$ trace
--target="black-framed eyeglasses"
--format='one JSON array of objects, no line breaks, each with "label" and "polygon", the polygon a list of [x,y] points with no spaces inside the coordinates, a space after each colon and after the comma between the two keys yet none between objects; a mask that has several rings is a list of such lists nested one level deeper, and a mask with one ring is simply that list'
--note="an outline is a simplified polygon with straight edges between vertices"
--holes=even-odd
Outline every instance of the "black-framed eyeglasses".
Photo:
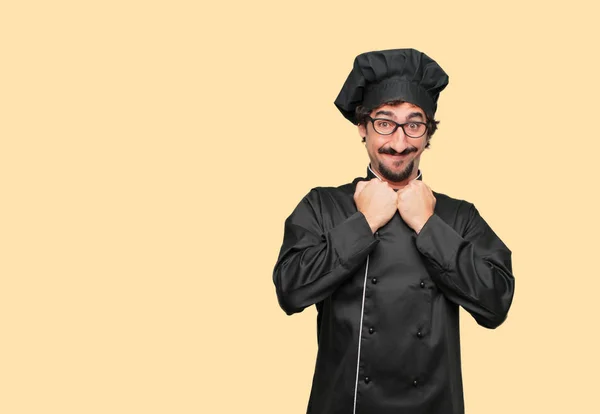
[{"label": "black-framed eyeglasses", "polygon": [[408,137],[414,138],[418,138],[424,135],[427,131],[427,124],[423,122],[412,121],[400,124],[389,119],[381,118],[374,118],[368,117],[372,123],[375,131],[382,135],[391,135],[400,127]]}]

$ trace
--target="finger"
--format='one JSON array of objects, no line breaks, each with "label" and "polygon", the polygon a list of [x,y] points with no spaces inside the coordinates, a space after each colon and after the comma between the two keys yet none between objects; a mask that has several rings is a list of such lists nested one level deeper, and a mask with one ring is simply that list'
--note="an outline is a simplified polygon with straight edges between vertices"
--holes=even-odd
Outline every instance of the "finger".
[{"label": "finger", "polygon": [[356,186],[355,193],[356,195],[361,193],[364,188],[367,184],[369,182],[365,181],[359,181]]},{"label": "finger", "polygon": [[370,185],[377,186],[386,186],[388,182],[380,180],[376,178],[373,178],[369,183]]}]

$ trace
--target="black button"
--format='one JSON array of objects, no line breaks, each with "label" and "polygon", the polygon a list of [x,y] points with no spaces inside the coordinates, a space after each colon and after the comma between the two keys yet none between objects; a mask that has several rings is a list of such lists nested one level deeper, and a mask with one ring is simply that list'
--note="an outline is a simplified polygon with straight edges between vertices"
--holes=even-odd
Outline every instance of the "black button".
[{"label": "black button", "polygon": [[421,338],[423,337],[423,333],[420,331],[417,332],[417,337]]},{"label": "black button", "polygon": [[420,283],[420,287],[423,288],[425,288],[425,284],[424,281],[421,281]]},{"label": "black button", "polygon": [[419,381],[416,379],[415,379],[412,384],[414,385],[412,386],[416,386],[415,387],[419,385]]},{"label": "black button", "polygon": [[379,232],[377,230],[375,233],[376,238],[377,237],[379,236]]},{"label": "black button", "polygon": [[366,376],[364,379],[364,382],[368,384],[370,381],[370,377]]},{"label": "black button", "polygon": [[369,333],[372,334],[373,334],[375,330],[373,329],[375,328],[371,327],[369,329]]},{"label": "black button", "polygon": [[375,284],[377,283],[377,278],[375,277],[372,278],[372,283]]}]

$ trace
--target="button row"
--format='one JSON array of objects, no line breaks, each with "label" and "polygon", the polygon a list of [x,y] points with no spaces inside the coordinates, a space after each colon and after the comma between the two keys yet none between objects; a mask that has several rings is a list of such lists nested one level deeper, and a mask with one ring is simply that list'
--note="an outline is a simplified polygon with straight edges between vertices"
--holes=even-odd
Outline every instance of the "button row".
[{"label": "button row", "polygon": [[[371,284],[372,282],[375,286],[377,283],[377,279],[376,277],[372,277],[371,280]],[[419,283],[419,286],[421,286],[421,289],[425,288],[425,282],[421,281],[421,283]]]},{"label": "button row", "polygon": [[[373,284],[377,284],[378,280],[377,277],[373,277],[372,276],[371,281]],[[419,286],[422,288],[425,288],[426,286],[425,282],[423,281],[421,281]]]},{"label": "button row", "polygon": [[[424,335],[425,334],[421,331],[418,331],[416,334],[417,337],[422,338]],[[372,327],[371,326],[368,330],[369,334],[373,334],[375,331],[376,330]]]},{"label": "button row", "polygon": [[[412,382],[412,385],[415,387],[419,386],[419,385],[423,382],[418,379],[414,379]],[[367,384],[371,382],[371,378],[369,376],[365,376],[364,379],[364,383]]]}]

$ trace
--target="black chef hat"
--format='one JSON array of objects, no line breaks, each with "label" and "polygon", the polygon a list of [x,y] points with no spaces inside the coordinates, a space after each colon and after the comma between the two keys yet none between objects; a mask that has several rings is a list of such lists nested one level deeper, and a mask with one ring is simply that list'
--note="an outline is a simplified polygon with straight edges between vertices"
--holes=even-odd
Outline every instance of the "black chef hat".
[{"label": "black chef hat", "polygon": [[395,49],[389,50],[367,52],[359,55],[355,58],[353,68],[334,103],[344,116],[354,124],[358,122],[355,116],[355,108],[361,104],[367,108],[374,109],[385,102],[393,100],[402,100],[416,105],[423,109],[430,120],[434,118],[439,94],[448,85],[449,77],[437,63],[425,54],[414,49]]}]

